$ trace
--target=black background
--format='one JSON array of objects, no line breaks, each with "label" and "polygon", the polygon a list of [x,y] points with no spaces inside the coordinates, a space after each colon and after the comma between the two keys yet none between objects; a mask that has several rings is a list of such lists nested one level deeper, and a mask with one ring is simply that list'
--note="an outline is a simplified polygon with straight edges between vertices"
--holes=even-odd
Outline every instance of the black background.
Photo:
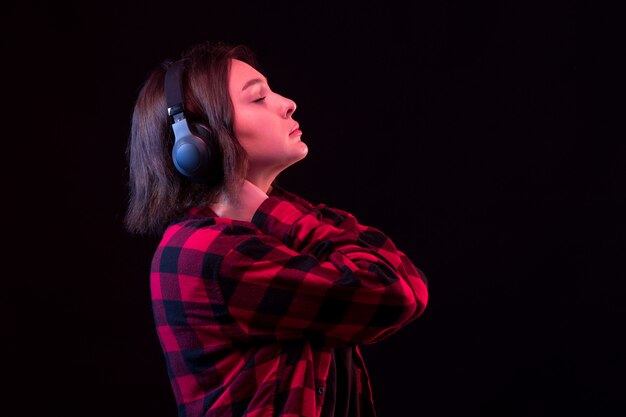
[{"label": "black background", "polygon": [[3,315],[8,326],[7,380],[12,391],[7,405],[22,415],[42,415],[175,416],[176,412],[151,314],[148,274],[154,240],[128,235],[121,224],[126,204],[125,149],[134,99],[149,70],[165,58],[175,58],[195,41],[220,40],[249,45],[257,54],[274,90],[298,102],[294,118],[300,123],[310,155],[280,175],[280,184],[314,202],[323,202],[352,212],[361,222],[382,229],[430,278],[430,304],[422,317],[379,344],[363,346],[379,416],[519,416],[624,415],[623,282],[624,139],[590,132],[578,98],[583,67],[578,57],[578,14],[569,2],[445,1],[356,3],[314,2],[104,2],[100,3],[27,1],[4,6],[2,18],[4,140],[11,163],[5,169],[6,242],[5,261],[8,290],[3,291]]}]

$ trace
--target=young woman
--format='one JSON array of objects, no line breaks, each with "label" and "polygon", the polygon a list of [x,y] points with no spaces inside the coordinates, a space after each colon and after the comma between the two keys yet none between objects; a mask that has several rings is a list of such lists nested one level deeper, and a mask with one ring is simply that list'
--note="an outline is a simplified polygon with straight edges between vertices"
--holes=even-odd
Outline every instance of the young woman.
[{"label": "young woman", "polygon": [[161,64],[149,75],[136,100],[128,149],[130,198],[125,224],[130,232],[158,235],[161,240],[154,254],[150,279],[155,322],[180,416],[334,416],[375,416],[371,385],[358,345],[379,342],[419,316],[428,304],[427,278],[382,231],[359,223],[351,213],[322,204],[313,204],[277,185],[275,179],[281,172],[307,155],[308,149],[294,115],[296,103],[271,90],[250,49],[218,42],[194,45],[178,61]]}]

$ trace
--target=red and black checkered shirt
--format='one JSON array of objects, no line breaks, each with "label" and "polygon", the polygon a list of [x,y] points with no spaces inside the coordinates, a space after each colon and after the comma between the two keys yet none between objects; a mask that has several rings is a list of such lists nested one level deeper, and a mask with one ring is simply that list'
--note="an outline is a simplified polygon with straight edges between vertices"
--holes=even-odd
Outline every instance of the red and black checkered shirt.
[{"label": "red and black checkered shirt", "polygon": [[374,343],[387,337],[419,316],[427,306],[428,294],[426,276],[378,229],[360,224],[351,213],[321,204],[315,205],[275,185],[250,222],[217,217],[208,207],[194,209],[167,228],[154,255],[151,274],[151,288],[155,321],[180,416],[316,417],[375,416],[371,385],[358,344]]}]

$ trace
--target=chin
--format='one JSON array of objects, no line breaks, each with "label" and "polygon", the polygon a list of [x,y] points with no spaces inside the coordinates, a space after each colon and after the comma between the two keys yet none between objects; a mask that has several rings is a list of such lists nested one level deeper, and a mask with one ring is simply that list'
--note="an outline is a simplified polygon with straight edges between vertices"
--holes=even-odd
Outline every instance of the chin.
[{"label": "chin", "polygon": [[308,154],[308,150],[309,150],[307,145],[303,142],[301,142],[301,144],[304,149],[303,148],[302,153],[300,159],[303,159]]},{"label": "chin", "polygon": [[283,166],[284,166],[281,170],[281,171],[292,165],[293,165],[298,162],[305,158],[308,153],[308,150],[304,152],[304,153],[289,159]]},{"label": "chin", "polygon": [[305,147],[305,148],[302,153],[298,156],[294,162],[294,163],[299,161],[305,158],[308,154],[308,147]]}]

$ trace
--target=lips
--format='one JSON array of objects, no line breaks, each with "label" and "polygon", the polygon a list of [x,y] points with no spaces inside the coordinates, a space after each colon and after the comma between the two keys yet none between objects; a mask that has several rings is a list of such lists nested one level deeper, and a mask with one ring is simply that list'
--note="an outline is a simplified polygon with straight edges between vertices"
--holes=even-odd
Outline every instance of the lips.
[{"label": "lips", "polygon": [[295,132],[295,131],[299,129],[299,125],[297,122],[292,128],[290,132],[289,131],[289,135],[290,135]]}]

